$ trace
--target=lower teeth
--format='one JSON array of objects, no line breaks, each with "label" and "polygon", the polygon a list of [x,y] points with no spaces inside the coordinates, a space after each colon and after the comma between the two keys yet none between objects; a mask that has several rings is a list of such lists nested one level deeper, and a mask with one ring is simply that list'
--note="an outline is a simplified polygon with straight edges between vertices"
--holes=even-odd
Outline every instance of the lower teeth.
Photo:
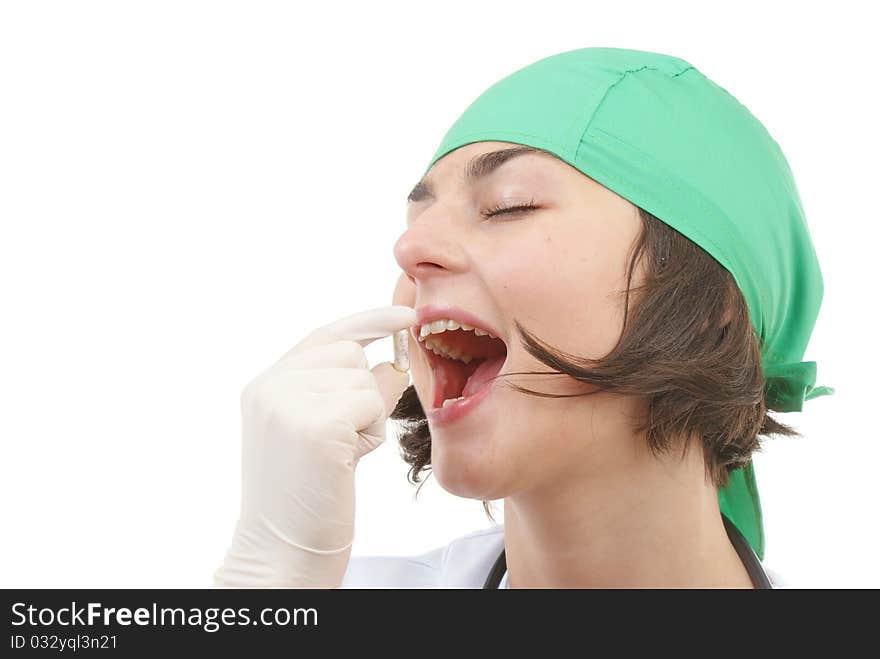
[{"label": "lower teeth", "polygon": [[455,398],[447,399],[443,401],[442,406],[444,408],[452,404],[457,401],[462,400],[466,397],[465,396],[461,396],[457,398]]}]

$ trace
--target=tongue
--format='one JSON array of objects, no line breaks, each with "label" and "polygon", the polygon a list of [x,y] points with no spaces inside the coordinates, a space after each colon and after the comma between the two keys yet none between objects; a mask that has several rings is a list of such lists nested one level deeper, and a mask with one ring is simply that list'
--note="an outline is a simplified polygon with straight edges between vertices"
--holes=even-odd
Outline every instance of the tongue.
[{"label": "tongue", "polygon": [[499,373],[505,360],[506,355],[496,357],[488,358],[482,362],[468,379],[462,391],[462,396],[470,396],[480,389],[486,382]]}]

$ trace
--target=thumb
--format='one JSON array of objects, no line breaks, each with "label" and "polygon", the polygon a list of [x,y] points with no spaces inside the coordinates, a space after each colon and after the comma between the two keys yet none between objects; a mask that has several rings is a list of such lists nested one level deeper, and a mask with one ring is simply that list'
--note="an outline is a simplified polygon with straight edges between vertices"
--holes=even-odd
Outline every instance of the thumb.
[{"label": "thumb", "polygon": [[385,406],[385,415],[358,433],[359,439],[355,451],[355,465],[365,455],[375,449],[386,440],[386,422],[391,413],[408,385],[409,379],[408,373],[403,373],[394,368],[392,362],[383,362],[371,369]]},{"label": "thumb", "polygon": [[370,370],[377,380],[378,387],[385,404],[386,417],[390,416],[404,392],[409,385],[409,374],[405,372],[401,372],[394,368],[392,363],[387,361],[379,364]]}]

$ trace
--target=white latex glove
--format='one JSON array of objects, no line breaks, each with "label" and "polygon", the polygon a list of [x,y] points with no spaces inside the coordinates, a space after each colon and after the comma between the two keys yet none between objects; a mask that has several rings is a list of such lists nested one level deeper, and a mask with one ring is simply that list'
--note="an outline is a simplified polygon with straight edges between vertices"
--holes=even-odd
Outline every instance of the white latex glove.
[{"label": "white latex glove", "polygon": [[223,565],[214,574],[214,587],[339,587],[347,567],[354,538],[355,493],[355,468],[360,458],[385,441],[386,421],[409,383],[409,375],[395,370],[389,361],[370,369],[363,348],[375,340],[416,324],[416,312],[410,307],[395,305],[356,313],[313,331],[271,367],[247,385],[242,394],[242,495],[240,516]]}]

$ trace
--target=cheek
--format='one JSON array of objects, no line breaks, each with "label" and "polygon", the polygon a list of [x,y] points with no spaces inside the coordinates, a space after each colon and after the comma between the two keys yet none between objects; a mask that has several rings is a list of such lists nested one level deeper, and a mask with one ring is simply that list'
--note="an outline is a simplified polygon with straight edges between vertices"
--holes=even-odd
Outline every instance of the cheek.
[{"label": "cheek", "polygon": [[[621,263],[623,259],[616,252],[593,245],[584,245],[584,236],[562,234],[536,241],[527,249],[528,258],[509,259],[498,272],[497,289],[503,297],[500,302],[509,320],[517,319],[525,328],[554,347],[580,356],[594,358],[604,356],[613,348],[619,336],[623,319],[623,297],[615,294],[625,286]],[[535,361],[529,354],[524,358]]]},{"label": "cheek", "polygon": [[401,273],[396,283],[392,298],[392,305],[401,305],[414,307],[416,299],[416,289],[414,284],[408,279],[404,273]]}]

